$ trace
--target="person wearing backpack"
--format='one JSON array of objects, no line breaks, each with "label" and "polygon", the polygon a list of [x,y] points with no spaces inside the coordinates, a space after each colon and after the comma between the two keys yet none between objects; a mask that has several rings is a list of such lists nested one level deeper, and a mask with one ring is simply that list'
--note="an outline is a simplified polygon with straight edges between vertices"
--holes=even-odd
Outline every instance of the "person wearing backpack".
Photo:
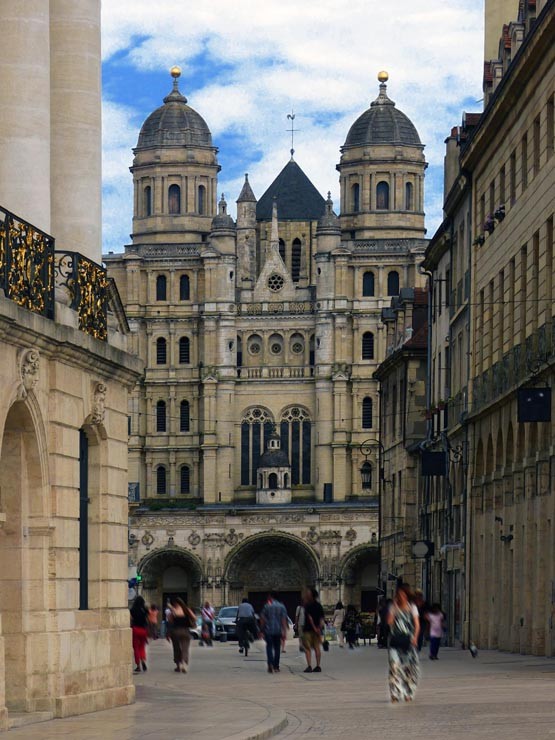
[{"label": "person wearing backpack", "polygon": [[394,599],[387,616],[387,620],[390,630],[388,641],[389,673],[389,686],[391,702],[396,703],[403,701],[408,702],[413,701],[419,677],[419,661],[417,649],[420,626],[418,609],[412,601],[412,593],[410,587],[406,584],[401,583],[397,588]]},{"label": "person wearing backpack", "polygon": [[173,647],[174,661],[176,665],[175,672],[187,673],[189,665],[189,656],[191,636],[190,629],[196,625],[196,618],[194,612],[191,611],[182,599],[178,597],[173,597],[170,602],[171,613],[169,619],[171,626],[170,636]]}]

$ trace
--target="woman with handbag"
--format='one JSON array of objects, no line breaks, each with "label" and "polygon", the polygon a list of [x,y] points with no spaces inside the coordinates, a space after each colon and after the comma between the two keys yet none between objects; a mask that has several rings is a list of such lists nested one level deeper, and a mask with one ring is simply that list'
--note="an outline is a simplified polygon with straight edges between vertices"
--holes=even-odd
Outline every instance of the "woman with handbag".
[{"label": "woman with handbag", "polygon": [[390,629],[388,644],[389,664],[389,686],[391,702],[396,703],[403,701],[410,702],[414,698],[419,676],[419,661],[417,648],[420,625],[417,606],[410,601],[412,596],[410,588],[407,584],[399,584],[393,602],[386,619]]}]

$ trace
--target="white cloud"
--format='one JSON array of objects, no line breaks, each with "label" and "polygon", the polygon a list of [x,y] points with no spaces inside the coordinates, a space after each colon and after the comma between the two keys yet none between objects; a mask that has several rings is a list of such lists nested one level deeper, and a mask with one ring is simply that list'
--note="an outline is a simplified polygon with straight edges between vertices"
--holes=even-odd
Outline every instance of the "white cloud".
[{"label": "white cloud", "polygon": [[[384,68],[390,72],[389,95],[414,122],[425,145],[427,161],[438,166],[443,161],[444,137],[460,120],[464,99],[481,99],[482,0],[400,0],[387,6],[374,0],[239,0],[232,4],[218,0],[205,4],[159,0],[154,11],[152,0],[105,0],[103,7],[103,47],[105,60],[121,53],[140,72],[167,69],[175,62],[185,67],[181,86],[193,107],[208,121],[217,146],[224,135],[232,132],[243,140],[236,154],[260,196],[287,161],[289,145],[286,116],[293,106],[297,114],[296,158],[319,189],[338,198],[336,164],[349,126],[377,95],[376,72]],[[142,118],[150,113],[122,107],[115,101],[108,103],[105,113],[105,183],[111,194],[105,201],[106,244],[116,249],[118,228],[121,242],[127,240],[131,222],[131,201],[124,207],[124,192],[129,193],[131,153]],[[239,178],[222,170],[219,189],[229,190],[228,202],[233,202],[239,191]],[[428,189],[427,209],[437,224],[441,195]],[[194,95],[186,88],[194,78]],[[224,72],[212,74],[225,64]],[[159,90],[160,100],[168,90]]]}]

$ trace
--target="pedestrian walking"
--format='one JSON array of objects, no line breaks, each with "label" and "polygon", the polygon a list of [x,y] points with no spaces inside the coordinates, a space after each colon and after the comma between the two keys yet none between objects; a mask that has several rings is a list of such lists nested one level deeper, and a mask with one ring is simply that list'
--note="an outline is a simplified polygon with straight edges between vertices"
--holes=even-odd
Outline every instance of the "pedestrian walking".
[{"label": "pedestrian walking", "polygon": [[434,603],[426,614],[426,619],[429,625],[430,650],[429,657],[432,660],[438,660],[438,655],[440,644],[445,622],[445,615],[438,603]]},{"label": "pedestrian walking", "polygon": [[[322,632],[324,625],[324,612],[322,607],[318,600],[318,593],[315,588],[308,587],[305,591],[305,600],[304,604],[305,620],[303,631],[303,644],[307,665],[304,673],[321,672],[321,652]],[[316,665],[313,670],[311,663],[311,651],[313,651],[315,656]]]},{"label": "pedestrian walking", "polygon": [[391,702],[396,703],[401,701],[410,702],[414,698],[419,676],[419,661],[417,649],[418,635],[420,628],[418,610],[415,604],[411,602],[412,595],[410,588],[407,584],[400,584],[397,588],[395,596],[387,618],[390,629],[388,644],[389,666],[389,686]]},{"label": "pedestrian walking", "polygon": [[339,647],[344,648],[344,637],[343,624],[345,617],[345,610],[343,605],[341,601],[338,601],[335,608],[332,620],[332,624],[336,631]]},{"label": "pedestrian walking", "polygon": [[148,612],[143,596],[137,596],[130,610],[132,634],[132,642],[135,665],[134,673],[140,673],[142,665],[143,672],[147,670],[146,657],[146,646],[148,642]]},{"label": "pedestrian walking", "polygon": [[170,610],[169,621],[170,629],[167,639],[171,639],[173,650],[173,658],[176,666],[175,672],[187,673],[189,667],[190,645],[191,638],[190,629],[196,625],[196,618],[194,613],[185,603],[180,597],[173,597],[170,601]]},{"label": "pedestrian walking", "polygon": [[279,600],[276,592],[272,591],[269,595],[268,599],[261,612],[260,617],[261,629],[266,642],[267,662],[267,669],[269,673],[280,672],[280,651],[282,638],[287,632],[287,613],[285,607]]},{"label": "pedestrian walking", "polygon": [[357,638],[358,612],[353,604],[347,606],[345,617],[343,623],[343,629],[345,633],[349,649],[354,649]]},{"label": "pedestrian walking", "polygon": [[243,598],[242,602],[238,608],[236,621],[237,625],[237,634],[239,646],[239,653],[244,653],[247,658],[251,642],[256,638],[257,631],[254,608],[247,598]]},{"label": "pedestrian walking", "polygon": [[202,641],[206,643],[208,646],[212,646],[212,642],[214,634],[213,630],[215,615],[215,611],[207,600],[201,610],[202,623],[201,634]]},{"label": "pedestrian walking", "polygon": [[159,610],[155,603],[152,603],[148,610],[148,635],[150,639],[154,640],[158,639],[158,622]]},{"label": "pedestrian walking", "polygon": [[418,609],[420,624],[420,629],[418,637],[418,643],[417,648],[419,653],[421,650],[426,636],[427,638],[428,628],[428,623],[426,617],[430,607],[429,603],[425,599],[423,593],[420,589],[415,589],[413,601]]}]

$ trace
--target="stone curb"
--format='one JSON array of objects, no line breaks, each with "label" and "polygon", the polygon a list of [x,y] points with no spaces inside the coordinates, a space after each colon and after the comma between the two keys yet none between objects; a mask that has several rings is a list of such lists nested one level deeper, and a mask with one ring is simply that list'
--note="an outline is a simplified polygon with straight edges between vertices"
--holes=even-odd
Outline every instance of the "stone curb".
[{"label": "stone curb", "polygon": [[247,730],[229,736],[224,740],[262,740],[275,736],[279,733],[287,726],[288,722],[286,713],[281,709],[269,706],[266,706],[270,715],[262,722]]}]

